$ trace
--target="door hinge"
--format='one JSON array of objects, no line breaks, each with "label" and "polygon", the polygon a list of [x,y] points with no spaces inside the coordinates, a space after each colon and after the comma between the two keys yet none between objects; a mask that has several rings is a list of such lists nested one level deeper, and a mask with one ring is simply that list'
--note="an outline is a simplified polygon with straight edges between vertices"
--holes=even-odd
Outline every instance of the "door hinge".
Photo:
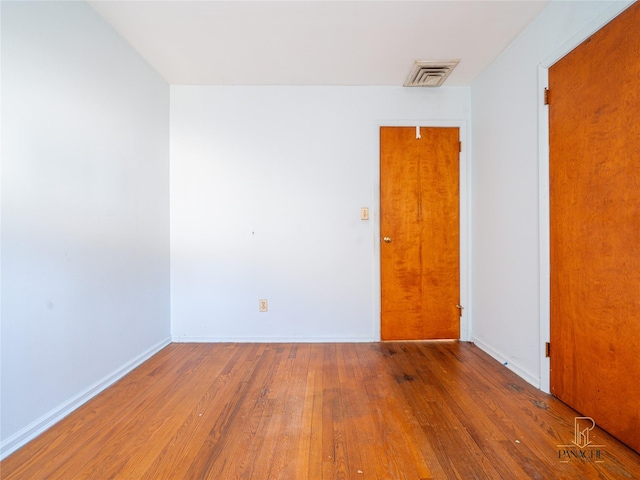
[{"label": "door hinge", "polygon": [[546,358],[550,358],[550,354],[551,350],[550,342],[546,342],[545,345],[545,356]]},{"label": "door hinge", "polygon": [[549,90],[550,89],[546,88],[544,90],[544,105],[549,105]]},{"label": "door hinge", "polygon": [[463,142],[459,141],[459,152],[462,152],[462,143]]}]

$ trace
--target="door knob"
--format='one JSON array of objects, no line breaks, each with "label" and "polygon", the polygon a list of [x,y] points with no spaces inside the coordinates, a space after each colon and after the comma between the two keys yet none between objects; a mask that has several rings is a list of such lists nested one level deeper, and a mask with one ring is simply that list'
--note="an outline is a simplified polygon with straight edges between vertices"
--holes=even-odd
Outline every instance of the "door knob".
[{"label": "door knob", "polygon": [[383,238],[384,242],[389,243],[392,241],[391,237],[387,236],[386,236]]}]

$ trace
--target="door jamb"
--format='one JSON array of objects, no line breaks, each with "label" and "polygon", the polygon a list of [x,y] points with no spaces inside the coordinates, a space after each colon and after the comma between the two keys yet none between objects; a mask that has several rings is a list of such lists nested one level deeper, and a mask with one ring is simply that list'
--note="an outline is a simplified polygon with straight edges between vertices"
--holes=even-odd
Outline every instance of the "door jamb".
[{"label": "door jamb", "polygon": [[550,67],[603,27],[633,3],[633,0],[623,2],[615,2],[580,30],[570,39],[541,62],[538,67],[538,147],[539,169],[539,276],[539,329],[540,389],[546,393],[550,393],[550,360],[545,356],[546,351],[545,344],[550,341],[550,219],[549,210],[550,206],[549,171],[549,117],[548,106],[544,104],[544,90],[549,87],[548,72]]},{"label": "door jamb", "polygon": [[380,127],[458,127],[462,146],[459,159],[460,233],[460,301],[464,307],[460,321],[460,340],[469,341],[471,337],[472,321],[472,310],[470,300],[470,284],[471,262],[469,237],[471,225],[470,221],[471,211],[470,198],[470,147],[471,135],[466,120],[439,121],[435,120],[377,120],[374,125],[374,163],[373,181],[372,216],[374,228],[373,235],[374,266],[373,271],[373,318],[374,338],[381,341],[381,262],[380,237]]}]

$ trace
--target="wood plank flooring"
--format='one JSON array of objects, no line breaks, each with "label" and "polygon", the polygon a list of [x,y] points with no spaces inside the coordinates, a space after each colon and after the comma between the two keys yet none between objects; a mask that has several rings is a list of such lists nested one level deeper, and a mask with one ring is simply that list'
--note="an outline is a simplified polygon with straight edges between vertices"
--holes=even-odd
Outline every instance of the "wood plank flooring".
[{"label": "wood plank flooring", "polygon": [[591,444],[583,449],[571,445],[577,413],[558,400],[535,389],[468,342],[394,342],[350,344],[172,344],[0,464],[0,479],[254,479],[258,480],[385,479],[617,479],[640,478],[640,456],[597,427],[589,433]]}]

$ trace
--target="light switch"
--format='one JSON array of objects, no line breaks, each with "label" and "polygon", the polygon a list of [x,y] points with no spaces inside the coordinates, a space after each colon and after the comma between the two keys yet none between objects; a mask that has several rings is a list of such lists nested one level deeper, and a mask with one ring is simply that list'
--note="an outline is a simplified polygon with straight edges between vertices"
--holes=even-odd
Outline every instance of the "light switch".
[{"label": "light switch", "polygon": [[361,207],[361,219],[364,220],[369,220],[369,210],[367,207],[363,207],[362,209]]}]

